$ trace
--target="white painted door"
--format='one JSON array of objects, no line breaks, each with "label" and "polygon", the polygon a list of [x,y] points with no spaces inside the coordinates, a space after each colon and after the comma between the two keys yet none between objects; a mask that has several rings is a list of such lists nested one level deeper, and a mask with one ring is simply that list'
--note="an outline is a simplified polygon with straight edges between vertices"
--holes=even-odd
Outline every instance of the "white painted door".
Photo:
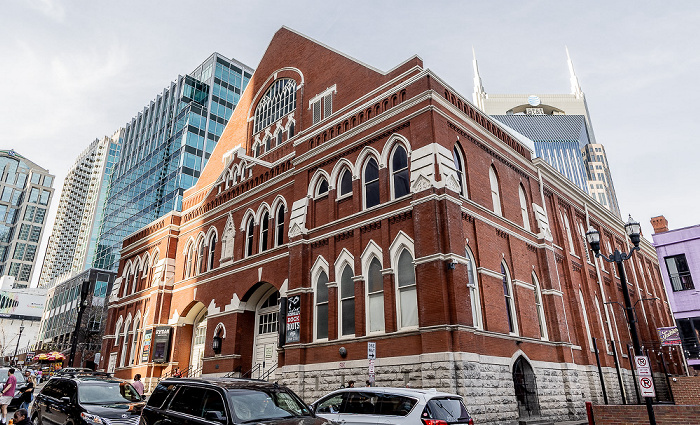
[{"label": "white painted door", "polygon": [[206,342],[207,320],[206,322],[206,316],[200,323],[196,325],[194,332],[190,363],[191,367],[191,372],[189,373],[189,377],[193,377],[200,376]]},{"label": "white painted door", "polygon": [[251,378],[267,379],[270,380],[274,379],[277,362],[278,326],[279,298],[279,293],[275,292],[267,297],[257,309],[256,318],[256,330],[255,347],[254,352],[255,356],[253,365],[254,371]]}]

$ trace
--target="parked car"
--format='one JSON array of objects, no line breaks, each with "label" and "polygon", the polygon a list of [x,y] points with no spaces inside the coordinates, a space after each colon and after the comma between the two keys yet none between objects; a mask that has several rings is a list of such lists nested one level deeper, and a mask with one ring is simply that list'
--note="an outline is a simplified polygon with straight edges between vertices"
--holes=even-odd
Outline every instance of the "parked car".
[{"label": "parked car", "polygon": [[474,424],[460,396],[431,390],[399,388],[367,387],[365,388],[347,388],[337,390],[314,402],[311,406],[317,416],[346,425],[388,424],[435,425],[462,424]]},{"label": "parked car", "polygon": [[81,373],[73,375],[67,374],[52,377],[44,386],[35,398],[30,414],[33,422],[38,425],[49,424],[53,425],[64,424],[106,424],[117,423],[121,425],[133,425],[138,424],[141,411],[145,403],[132,385],[125,381],[101,375]]},{"label": "parked car", "polygon": [[[21,370],[16,368],[15,369],[14,375],[17,381],[16,384],[16,390],[10,405],[8,407],[8,411],[13,411],[19,409],[22,402],[20,398],[21,394],[19,389],[26,385],[26,380]],[[0,368],[0,387],[1,385],[4,389],[4,385],[7,380],[9,367]]]},{"label": "parked car", "polygon": [[329,425],[333,422],[315,416],[309,408],[294,392],[283,386],[265,381],[242,379],[219,378],[206,380],[193,378],[169,378],[160,382],[150,396],[141,416],[141,425],[155,425],[168,424],[191,425],[219,423],[228,425],[241,423],[280,425]]}]

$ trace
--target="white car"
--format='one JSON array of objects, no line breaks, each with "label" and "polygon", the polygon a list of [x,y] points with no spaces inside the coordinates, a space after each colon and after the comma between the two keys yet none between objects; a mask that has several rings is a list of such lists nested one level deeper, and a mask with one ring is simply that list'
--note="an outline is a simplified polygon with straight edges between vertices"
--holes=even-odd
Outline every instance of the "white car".
[{"label": "white car", "polygon": [[336,422],[342,425],[379,425],[390,424],[433,425],[466,424],[473,425],[473,421],[468,412],[460,396],[454,394],[439,392],[435,390],[427,390],[404,388],[374,387],[346,388],[337,390],[314,402],[311,406],[317,416]]}]

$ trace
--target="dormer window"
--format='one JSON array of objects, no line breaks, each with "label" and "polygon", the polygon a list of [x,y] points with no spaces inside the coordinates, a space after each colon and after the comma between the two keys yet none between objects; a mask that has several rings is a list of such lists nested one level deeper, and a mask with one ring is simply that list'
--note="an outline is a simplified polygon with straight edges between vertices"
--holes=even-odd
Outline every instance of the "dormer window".
[{"label": "dormer window", "polygon": [[288,78],[284,78],[275,81],[262,98],[256,108],[255,114],[254,133],[258,133],[284,117],[296,109],[296,81]]},{"label": "dormer window", "polygon": [[333,112],[333,94],[337,92],[336,86],[334,85],[310,100],[309,106],[312,111],[312,124],[316,124],[325,118],[329,117]]}]

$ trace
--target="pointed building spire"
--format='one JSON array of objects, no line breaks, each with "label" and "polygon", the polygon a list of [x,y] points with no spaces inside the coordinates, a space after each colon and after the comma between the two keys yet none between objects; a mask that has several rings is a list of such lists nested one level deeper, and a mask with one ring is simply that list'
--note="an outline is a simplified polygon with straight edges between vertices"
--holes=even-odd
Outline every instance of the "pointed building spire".
[{"label": "pointed building spire", "polygon": [[476,106],[483,111],[484,109],[484,100],[486,97],[486,95],[479,72],[474,48],[472,45],[473,61],[474,85],[473,100]]},{"label": "pointed building spire", "polygon": [[573,63],[570,57],[569,51],[567,46],[565,46],[570,77],[571,93],[572,94],[576,95],[577,99],[583,97],[583,92],[580,86],[578,79],[574,70]]}]

